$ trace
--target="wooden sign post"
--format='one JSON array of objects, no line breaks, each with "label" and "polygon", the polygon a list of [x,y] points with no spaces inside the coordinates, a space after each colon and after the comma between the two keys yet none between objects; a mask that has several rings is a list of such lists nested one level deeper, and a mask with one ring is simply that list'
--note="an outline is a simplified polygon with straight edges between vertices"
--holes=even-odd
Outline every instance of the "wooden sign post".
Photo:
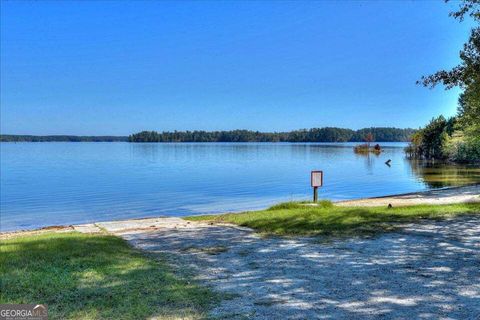
[{"label": "wooden sign post", "polygon": [[315,204],[318,200],[318,187],[321,187],[323,184],[323,171],[311,171],[311,185],[313,188],[313,202],[315,202]]}]

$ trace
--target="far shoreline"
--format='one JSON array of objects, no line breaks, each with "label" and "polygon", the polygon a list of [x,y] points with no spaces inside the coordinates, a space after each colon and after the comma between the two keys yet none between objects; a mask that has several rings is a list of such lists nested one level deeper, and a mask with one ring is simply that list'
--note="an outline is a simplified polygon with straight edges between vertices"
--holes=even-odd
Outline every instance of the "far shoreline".
[{"label": "far shoreline", "polygon": [[83,135],[61,134],[40,135],[22,134],[0,134],[0,142],[120,142],[143,143],[160,143],[165,142],[169,143],[186,142],[198,143],[207,142],[365,142],[367,136],[371,136],[371,142],[409,142],[416,130],[411,128],[379,127],[372,127],[357,129],[353,129],[337,127],[308,128],[286,131],[263,131],[242,129],[220,130],[205,130],[163,131],[159,132],[155,131],[143,131],[126,135]]}]

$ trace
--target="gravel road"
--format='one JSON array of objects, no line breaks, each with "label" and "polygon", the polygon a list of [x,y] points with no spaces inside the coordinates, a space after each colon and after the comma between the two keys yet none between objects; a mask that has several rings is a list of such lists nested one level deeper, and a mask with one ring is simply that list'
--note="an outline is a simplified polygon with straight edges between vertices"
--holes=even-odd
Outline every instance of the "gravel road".
[{"label": "gravel road", "polygon": [[189,222],[176,218],[148,219],[124,222],[100,223],[98,225],[125,238],[136,247],[152,252],[167,254],[175,266],[194,273],[204,283],[222,294],[225,298],[211,313],[212,317],[227,319],[474,319],[480,319],[480,216],[465,216],[443,221],[428,221],[407,225],[399,232],[385,234],[372,238],[355,238],[331,241],[320,238],[262,238],[250,230],[231,226]]}]

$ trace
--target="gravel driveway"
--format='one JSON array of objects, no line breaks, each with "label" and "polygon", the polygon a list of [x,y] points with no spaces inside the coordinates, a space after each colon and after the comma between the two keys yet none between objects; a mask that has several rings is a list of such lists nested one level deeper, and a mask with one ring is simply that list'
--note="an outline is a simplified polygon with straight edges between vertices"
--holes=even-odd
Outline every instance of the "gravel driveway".
[{"label": "gravel driveway", "polygon": [[408,224],[401,232],[389,233],[373,238],[358,238],[330,241],[320,238],[262,238],[250,230],[235,227],[189,222],[176,218],[166,218],[134,220],[124,224],[117,222],[97,224],[123,237],[135,246],[151,252],[167,253],[177,267],[192,271],[206,284],[224,294],[225,299],[211,312],[213,317],[232,319],[254,318],[259,319],[480,319],[480,216],[465,216],[449,220],[437,221],[425,221],[419,224]]}]

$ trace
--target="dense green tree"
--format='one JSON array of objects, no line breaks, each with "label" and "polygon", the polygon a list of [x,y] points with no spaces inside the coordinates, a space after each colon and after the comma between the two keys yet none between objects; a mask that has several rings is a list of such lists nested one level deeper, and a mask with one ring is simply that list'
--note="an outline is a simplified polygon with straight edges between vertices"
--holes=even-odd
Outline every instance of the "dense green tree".
[{"label": "dense green tree", "polygon": [[459,115],[458,120],[459,124],[469,139],[477,140],[480,139],[480,81],[475,81],[467,87],[460,97],[459,102]]},{"label": "dense green tree", "polygon": [[[415,135],[411,146],[407,151],[412,154],[428,158],[437,158],[439,154],[454,161],[475,162],[480,161],[480,0],[462,0],[458,10],[450,13],[452,17],[462,22],[467,15],[474,20],[475,25],[472,29],[468,40],[460,52],[460,64],[449,70],[442,70],[428,76],[423,77],[419,82],[425,86],[432,88],[441,83],[447,90],[457,86],[463,90],[459,98],[458,113],[454,122],[456,126],[450,126],[445,130],[433,131],[434,127],[438,129],[441,122],[438,117]],[[441,136],[435,137],[425,135],[435,132]],[[437,143],[442,140],[442,145]]]},{"label": "dense green tree", "polygon": [[448,135],[453,130],[454,118],[448,120],[441,116],[440,116],[431,120],[430,123],[420,130],[416,132],[412,138],[412,142],[411,149],[409,149],[410,153],[416,158],[435,159],[443,159],[447,158],[447,154],[444,152],[444,148]]}]

